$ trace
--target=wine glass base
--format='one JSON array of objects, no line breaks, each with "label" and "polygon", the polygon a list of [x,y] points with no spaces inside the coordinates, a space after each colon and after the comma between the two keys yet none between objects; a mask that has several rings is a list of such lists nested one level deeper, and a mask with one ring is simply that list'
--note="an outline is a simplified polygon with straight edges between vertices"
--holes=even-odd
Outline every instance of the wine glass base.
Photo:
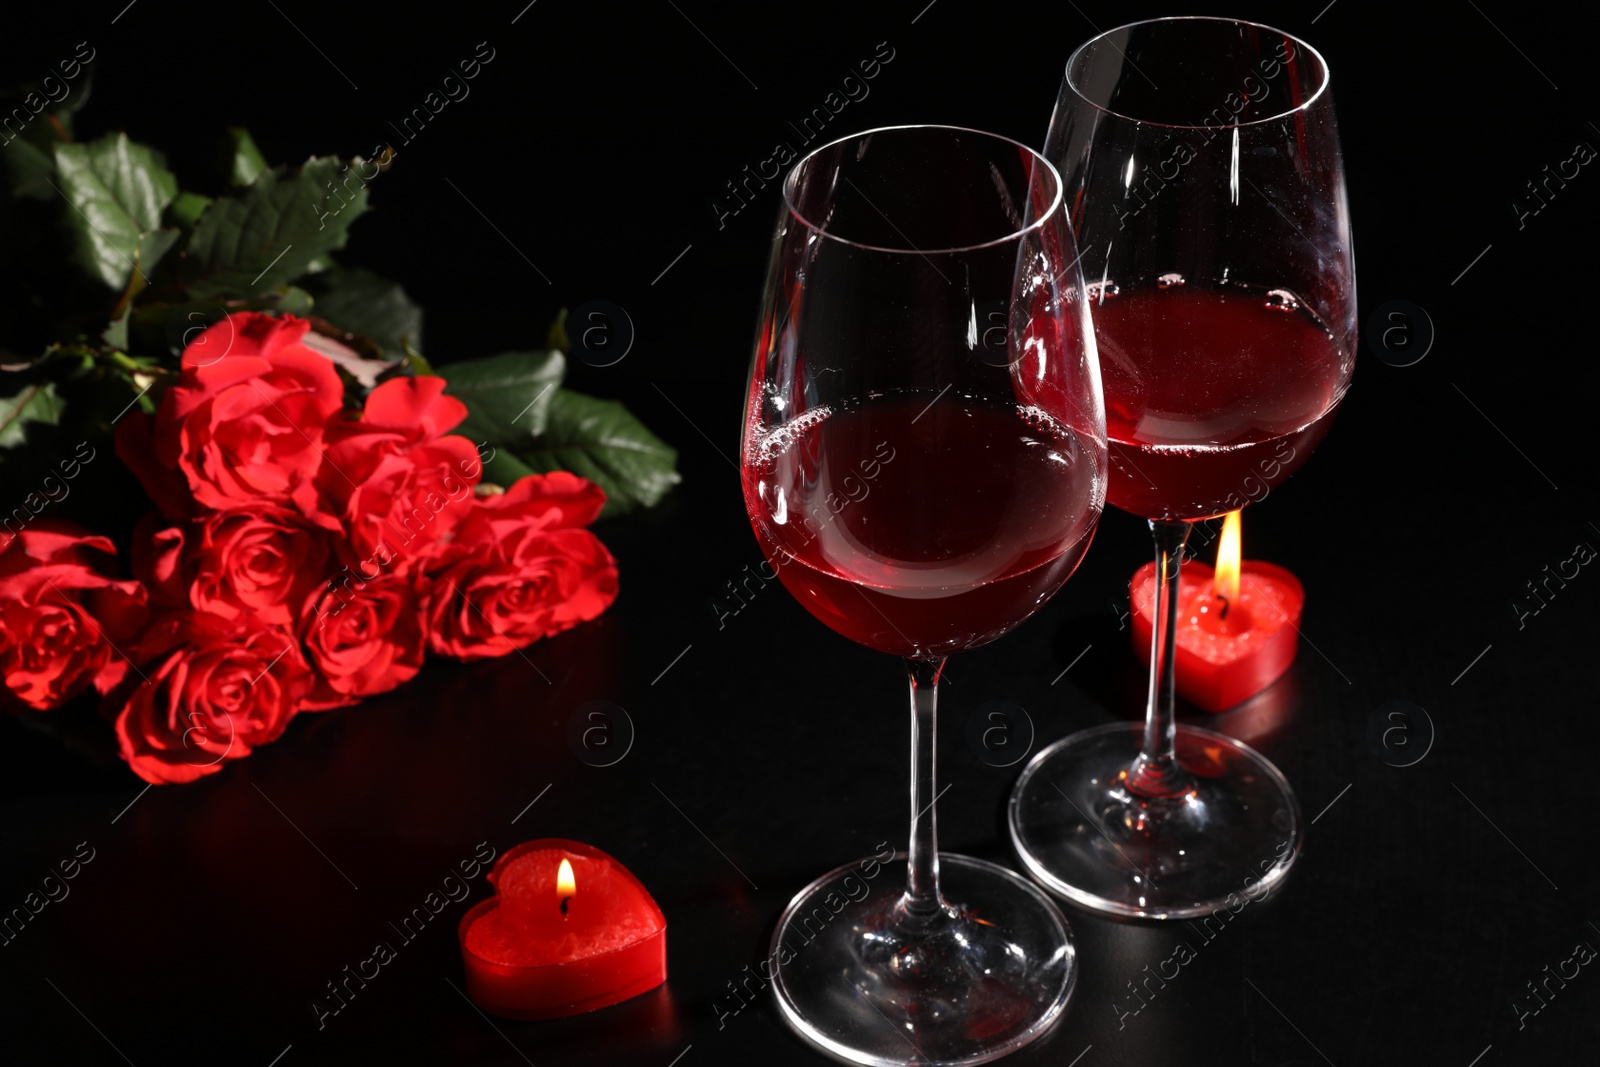
[{"label": "wine glass base", "polygon": [[1227,909],[1232,917],[1249,901],[1259,900],[1282,883],[1299,854],[1305,829],[1297,800],[1279,769],[1247,745],[1211,731],[1179,725],[1175,745],[1178,762],[1193,778],[1193,787],[1177,797],[1148,799],[1130,794],[1123,784],[1127,769],[1141,749],[1143,724],[1116,723],[1077,733],[1038,752],[1024,769],[1010,799],[1008,819],[1013,844],[1027,870],[1053,893],[1084,908],[1123,917],[1183,919]]},{"label": "wine glass base", "polygon": [[764,970],[769,970],[778,1005],[792,1027],[824,1051],[845,1062],[872,1065],[963,1065],[990,1062],[1039,1038],[1060,1015],[1075,985],[1077,970],[1070,930],[1056,905],[1034,885],[1010,871],[979,859],[940,853],[942,893],[951,906],[916,928],[897,923],[897,908],[905,886],[906,862],[903,852],[865,878],[873,860],[837,868],[806,887],[790,903],[778,923]]}]

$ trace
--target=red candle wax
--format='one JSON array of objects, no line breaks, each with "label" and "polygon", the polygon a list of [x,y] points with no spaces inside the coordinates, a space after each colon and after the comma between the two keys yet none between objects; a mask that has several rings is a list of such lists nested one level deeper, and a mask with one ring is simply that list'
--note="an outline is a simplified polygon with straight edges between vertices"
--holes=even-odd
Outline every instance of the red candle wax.
[{"label": "red candle wax", "polygon": [[[523,843],[504,853],[488,876],[497,893],[464,914],[458,930],[469,996],[484,1011],[514,1019],[547,1019],[587,1012],[629,999],[662,984],[666,979],[665,920],[661,910],[637,879],[613,858],[592,846],[564,839],[543,839]],[[562,884],[562,861],[571,868],[571,884]]]},{"label": "red candle wax", "polygon": [[[1288,669],[1298,649],[1298,627],[1304,604],[1304,589],[1296,577],[1284,568],[1265,562],[1243,561],[1237,597],[1225,599],[1213,591],[1214,571],[1203,563],[1185,562],[1180,570],[1176,632],[1176,689],[1185,699],[1211,713],[1227,710],[1271,685]],[[1130,587],[1133,644],[1143,660],[1149,663],[1156,588],[1155,563],[1149,563],[1136,572]]]}]

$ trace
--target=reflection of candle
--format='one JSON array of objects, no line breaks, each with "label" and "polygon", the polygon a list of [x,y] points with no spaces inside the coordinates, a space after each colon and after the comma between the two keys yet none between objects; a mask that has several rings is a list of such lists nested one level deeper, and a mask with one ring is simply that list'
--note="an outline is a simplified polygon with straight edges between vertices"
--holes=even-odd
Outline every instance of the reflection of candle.
[{"label": "reflection of candle", "polygon": [[[1303,586],[1289,571],[1269,563],[1240,560],[1240,512],[1232,512],[1225,521],[1215,572],[1201,563],[1185,562],[1180,572],[1176,631],[1176,689],[1181,696],[1207,711],[1222,712],[1266,688],[1286,672],[1297,651],[1298,627],[1304,604]],[[1156,584],[1153,563],[1145,565],[1134,576],[1130,591],[1133,618],[1132,635],[1134,646],[1148,664]]]},{"label": "reflection of candle", "polygon": [[459,930],[469,995],[483,1010],[511,1018],[538,1019],[572,1015],[617,1003],[660,985],[666,978],[664,915],[645,889],[621,864],[594,847],[560,838],[526,842],[504,853],[488,877],[498,892],[463,915]]}]

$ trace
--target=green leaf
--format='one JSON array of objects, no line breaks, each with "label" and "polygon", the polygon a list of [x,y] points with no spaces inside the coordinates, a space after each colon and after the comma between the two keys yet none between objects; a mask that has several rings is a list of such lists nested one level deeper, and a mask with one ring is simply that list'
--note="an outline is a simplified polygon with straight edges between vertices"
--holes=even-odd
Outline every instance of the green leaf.
[{"label": "green leaf", "polygon": [[568,316],[568,309],[562,307],[548,329],[546,343],[547,347],[558,350],[564,353],[570,351],[571,347],[569,338],[565,330],[565,323]]},{"label": "green leaf", "polygon": [[496,466],[508,450],[518,464],[536,471],[566,470],[596,482],[607,492],[606,516],[618,515],[656,504],[681,479],[675,468],[677,452],[654,435],[618,401],[598,399],[561,388],[550,405],[545,432],[529,444],[498,447],[494,461],[486,465],[485,478],[503,485],[514,481],[515,468],[507,462]]},{"label": "green leaf", "polygon": [[290,285],[267,296],[260,301],[262,306],[280,314],[287,314],[303,318],[313,314],[316,302],[310,293],[299,287]]},{"label": "green leaf", "polygon": [[298,169],[275,168],[262,172],[250,186],[229,191],[215,200],[199,218],[186,248],[184,276],[192,296],[240,298],[275,289],[305,273],[312,261],[344,243],[349,225],[367,208],[367,194],[359,158],[350,166],[335,158],[314,158]]},{"label": "green leaf", "polygon": [[104,342],[113,348],[125,351],[129,346],[129,324],[132,308],[131,301],[124,306],[120,315],[113,319],[108,327],[102,332],[101,337]]},{"label": "green leaf", "polygon": [[507,488],[521,478],[539,471],[521,460],[505,447],[495,448],[489,460],[485,461],[480,484]]},{"label": "green leaf", "polygon": [[[44,91],[43,81],[27,83],[10,90],[0,91],[0,112],[13,119],[13,125],[6,127],[7,136],[21,136],[48,155],[53,144],[71,142],[73,134],[73,115],[89,101],[92,69],[84,65],[80,71],[83,80],[75,82],[73,78],[62,78],[53,73],[47,77],[66,91],[60,100],[50,100],[50,94]],[[33,115],[16,130],[15,121],[19,110]]]},{"label": "green leaf", "polygon": [[469,416],[455,432],[495,446],[527,442],[545,430],[550,407],[565,370],[565,358],[557,351],[537,352],[510,352],[487,358],[453,363],[441,370],[448,383],[447,392],[468,404]]},{"label": "green leaf", "polygon": [[235,186],[248,186],[263,172],[269,169],[266,161],[246,129],[242,127],[229,127],[226,132],[222,152],[229,184]]},{"label": "green leaf", "polygon": [[63,403],[56,391],[54,382],[27,384],[11,396],[0,397],[0,448],[12,448],[25,444],[29,425],[55,426],[59,424]]},{"label": "green leaf", "polygon": [[172,244],[170,238],[144,243],[145,236],[161,227],[162,213],[177,194],[176,180],[160,152],[131,141],[120,131],[85,144],[56,144],[53,149],[60,190],[69,203],[62,208],[74,241],[74,255],[78,265],[92,277],[119,291],[126,285],[138,256],[140,269],[146,273]]},{"label": "green leaf", "polygon": [[58,194],[52,187],[55,171],[54,161],[50,152],[23,138],[16,138],[0,149],[0,163],[4,166],[10,191],[15,197],[46,201],[57,198]]},{"label": "green leaf", "polygon": [[180,192],[168,208],[165,217],[166,222],[185,231],[191,230],[201,215],[212,202],[210,198],[191,192]]},{"label": "green leaf", "polygon": [[156,150],[132,141],[121,131],[87,143],[54,145],[54,152],[66,193],[109,196],[142,232],[160,227],[162,212],[177,194],[176,178],[166,167],[164,155]]},{"label": "green leaf", "polygon": [[363,335],[375,342],[388,358],[398,360],[406,358],[406,344],[419,349],[422,342],[423,313],[398,283],[361,268],[335,265],[308,278],[305,285],[315,298],[315,314],[336,326],[351,333]]},{"label": "green leaf", "polygon": [[405,354],[403,364],[413,375],[428,376],[437,376],[435,371],[427,359],[402,338],[402,347]]},{"label": "green leaf", "polygon": [[[84,65],[73,78],[52,77],[60,85],[65,86],[66,95],[58,101],[51,101],[39,82],[25,84],[13,90],[0,93],[0,115],[13,122],[4,129],[5,141],[0,153],[0,163],[6,171],[13,196],[44,201],[54,199],[58,195],[49,183],[54,180],[53,146],[71,140],[73,114],[88,101],[93,69]],[[19,134],[14,124],[19,110],[30,118],[21,125]]]}]

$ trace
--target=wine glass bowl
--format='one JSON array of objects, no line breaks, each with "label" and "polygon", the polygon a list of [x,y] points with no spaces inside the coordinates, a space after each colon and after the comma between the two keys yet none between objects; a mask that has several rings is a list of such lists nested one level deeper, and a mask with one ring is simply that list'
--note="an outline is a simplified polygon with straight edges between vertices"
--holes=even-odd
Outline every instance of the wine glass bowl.
[{"label": "wine glass bowl", "polygon": [[1037,1039],[1060,1015],[1077,977],[1070,931],[1053,902],[1031,882],[989,862],[937,852],[934,763],[936,686],[946,656],[993,640],[1026,620],[1066,581],[1086,551],[1104,503],[1107,468],[1104,416],[1092,328],[1057,174],[1039,154],[1003,137],[952,127],[910,126],[867,131],[819,148],[796,164],[784,184],[747,394],[741,453],[743,493],[756,538],[779,579],[811,614],[847,639],[905,659],[911,686],[911,847],[881,867],[890,874],[867,886],[854,863],[827,874],[795,896],[774,931],[768,964],[779,1009],[797,1031],[837,1057],[864,1064],[968,1064],[986,1062]]},{"label": "wine glass bowl", "polygon": [[756,534],[780,578],[805,608],[846,637],[888,653],[926,659],[981,645],[1021,623],[1066,580],[1086,550],[1104,498],[1103,417],[1082,290],[1073,280],[1058,182],[1029,150],[1002,139],[939,127],[903,127],[869,132],[819,149],[797,165],[785,185],[787,209],[772,256],[784,299],[768,300],[760,329],[744,438],[744,493]]},{"label": "wine glass bowl", "polygon": [[1324,437],[1350,382],[1355,353],[1356,311],[1349,215],[1327,63],[1310,45],[1270,27],[1236,20],[1197,17],[1157,19],[1109,30],[1083,45],[1070,58],[1044,150],[1063,176],[1090,296],[1104,385],[1110,460],[1108,502],[1149,520],[1155,540],[1157,584],[1146,722],[1082,731],[1037,753],[1019,778],[1008,812],[1012,842],[1028,871],[1058,895],[1098,911],[1130,917],[1175,918],[1200,915],[1280,885],[1298,855],[1305,827],[1294,794],[1278,768],[1248,747],[1221,734],[1175,725],[1173,642],[1178,572],[1190,523],[1258,502],[1298,468]]},{"label": "wine glass bowl", "polygon": [[1070,59],[1044,152],[1059,165],[1074,205],[1073,223],[1090,289],[1104,380],[1112,461],[1109,500],[1125,510],[1152,519],[1201,519],[1250,503],[1244,486],[1262,483],[1256,498],[1293,473],[1320,440],[1351,379],[1357,323],[1348,206],[1326,62],[1310,45],[1269,27],[1227,19],[1173,17],[1119,27],[1086,42]]}]

